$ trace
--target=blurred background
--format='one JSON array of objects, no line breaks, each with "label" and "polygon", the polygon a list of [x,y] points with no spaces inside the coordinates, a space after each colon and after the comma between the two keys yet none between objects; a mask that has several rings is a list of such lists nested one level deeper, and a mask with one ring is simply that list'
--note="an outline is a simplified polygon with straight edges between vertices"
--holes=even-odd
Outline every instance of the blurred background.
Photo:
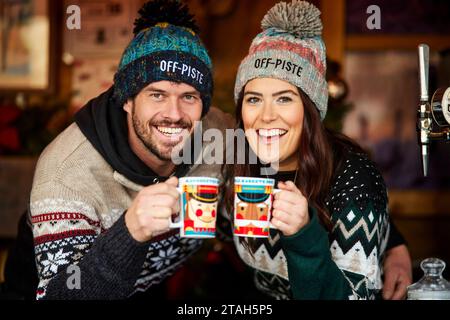
[{"label": "blurred background", "polygon": [[[436,256],[450,264],[450,147],[444,143],[433,143],[431,150],[429,177],[424,178],[421,172],[421,161],[416,134],[416,115],[419,97],[417,45],[424,42],[430,46],[430,94],[440,87],[450,87],[450,0],[315,0],[311,2],[321,9],[324,26],[323,35],[327,47],[330,102],[326,125],[353,138],[365,148],[382,172],[388,188],[390,213],[394,222],[407,241],[413,262],[415,282],[421,275],[418,265],[423,258]],[[0,284],[4,279],[4,266],[8,255],[15,247],[19,219],[26,210],[36,160],[43,148],[72,121],[73,114],[89,100],[109,88],[124,48],[132,38],[133,22],[144,0],[0,0]],[[260,22],[265,13],[278,0],[185,0],[195,15],[201,30],[200,34],[213,59],[215,86],[214,105],[230,113],[234,113],[233,93],[234,79],[238,64],[245,55],[253,38],[260,30]],[[220,288],[228,282],[251,298],[254,294],[250,276],[229,245],[211,240],[199,254],[168,283],[165,294],[169,297],[195,296],[200,297],[225,297],[229,292]],[[71,5],[80,7],[80,29],[76,29],[75,11]],[[380,16],[375,17],[376,11],[367,11],[370,5],[378,5]]]}]

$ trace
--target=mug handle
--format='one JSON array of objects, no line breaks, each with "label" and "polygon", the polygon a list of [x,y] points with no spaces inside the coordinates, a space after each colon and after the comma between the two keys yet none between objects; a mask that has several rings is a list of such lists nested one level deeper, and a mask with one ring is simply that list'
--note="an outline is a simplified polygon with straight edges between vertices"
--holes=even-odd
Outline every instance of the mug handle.
[{"label": "mug handle", "polygon": [[[271,218],[270,217],[269,224],[269,228],[272,229],[277,229],[277,227],[276,227],[270,222]],[[275,195],[277,193],[282,191],[283,190],[274,188],[273,191],[273,195]],[[272,204],[273,206],[273,203]]]},{"label": "mug handle", "polygon": [[[181,218],[178,222],[174,222],[172,219],[172,217],[169,217],[169,228],[173,229],[176,228],[182,228],[182,220]],[[180,213],[181,213],[183,209],[182,206],[182,195],[183,193],[181,188],[180,187],[176,187],[177,190],[180,194]],[[180,215],[181,214],[177,215],[180,216]]]}]

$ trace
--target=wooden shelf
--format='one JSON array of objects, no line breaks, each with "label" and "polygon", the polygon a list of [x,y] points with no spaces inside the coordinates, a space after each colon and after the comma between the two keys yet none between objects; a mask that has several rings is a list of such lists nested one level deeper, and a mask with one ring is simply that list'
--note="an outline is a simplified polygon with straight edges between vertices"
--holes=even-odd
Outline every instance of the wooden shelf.
[{"label": "wooden shelf", "polygon": [[441,217],[445,217],[450,219],[450,190],[442,191],[416,190],[389,190],[388,193],[390,214],[395,218],[418,218]]},{"label": "wooden shelf", "polygon": [[450,36],[430,35],[348,35],[345,39],[345,49],[348,50],[417,50],[417,46],[422,43],[429,45],[433,50],[437,51],[450,48]]}]

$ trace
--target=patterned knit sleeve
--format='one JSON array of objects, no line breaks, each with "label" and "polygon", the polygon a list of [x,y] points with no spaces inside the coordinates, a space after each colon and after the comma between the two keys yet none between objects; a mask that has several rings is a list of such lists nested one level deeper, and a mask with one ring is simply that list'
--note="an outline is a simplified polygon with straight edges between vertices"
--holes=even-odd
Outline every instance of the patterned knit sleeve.
[{"label": "patterned knit sleeve", "polygon": [[333,229],[329,236],[331,254],[333,260],[339,268],[350,285],[352,292],[348,299],[372,299],[376,297],[382,287],[381,274],[382,269],[381,264],[382,256],[384,252],[389,232],[389,218],[387,210],[387,194],[383,179],[373,163],[361,154],[354,154],[345,163],[339,174],[331,191],[328,206],[333,224]]},{"label": "patterned knit sleeve", "polygon": [[113,299],[124,298],[132,292],[134,284],[141,269],[148,249],[148,245],[138,243],[129,234],[122,216],[109,230],[102,230],[100,222],[91,201],[82,197],[75,191],[55,180],[38,186],[33,186],[32,197],[30,207],[36,259],[39,281],[36,298],[41,299]]}]

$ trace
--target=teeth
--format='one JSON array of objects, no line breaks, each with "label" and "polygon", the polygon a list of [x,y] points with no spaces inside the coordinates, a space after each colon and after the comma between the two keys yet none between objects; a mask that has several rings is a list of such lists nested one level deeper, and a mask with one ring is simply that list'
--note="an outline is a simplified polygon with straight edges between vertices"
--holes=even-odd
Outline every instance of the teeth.
[{"label": "teeth", "polygon": [[280,129],[259,129],[259,135],[266,137],[270,137],[283,135],[283,134],[287,132],[286,130]]},{"label": "teeth", "polygon": [[164,127],[158,126],[157,129],[161,132],[165,134],[179,134],[184,129],[182,128]]}]

